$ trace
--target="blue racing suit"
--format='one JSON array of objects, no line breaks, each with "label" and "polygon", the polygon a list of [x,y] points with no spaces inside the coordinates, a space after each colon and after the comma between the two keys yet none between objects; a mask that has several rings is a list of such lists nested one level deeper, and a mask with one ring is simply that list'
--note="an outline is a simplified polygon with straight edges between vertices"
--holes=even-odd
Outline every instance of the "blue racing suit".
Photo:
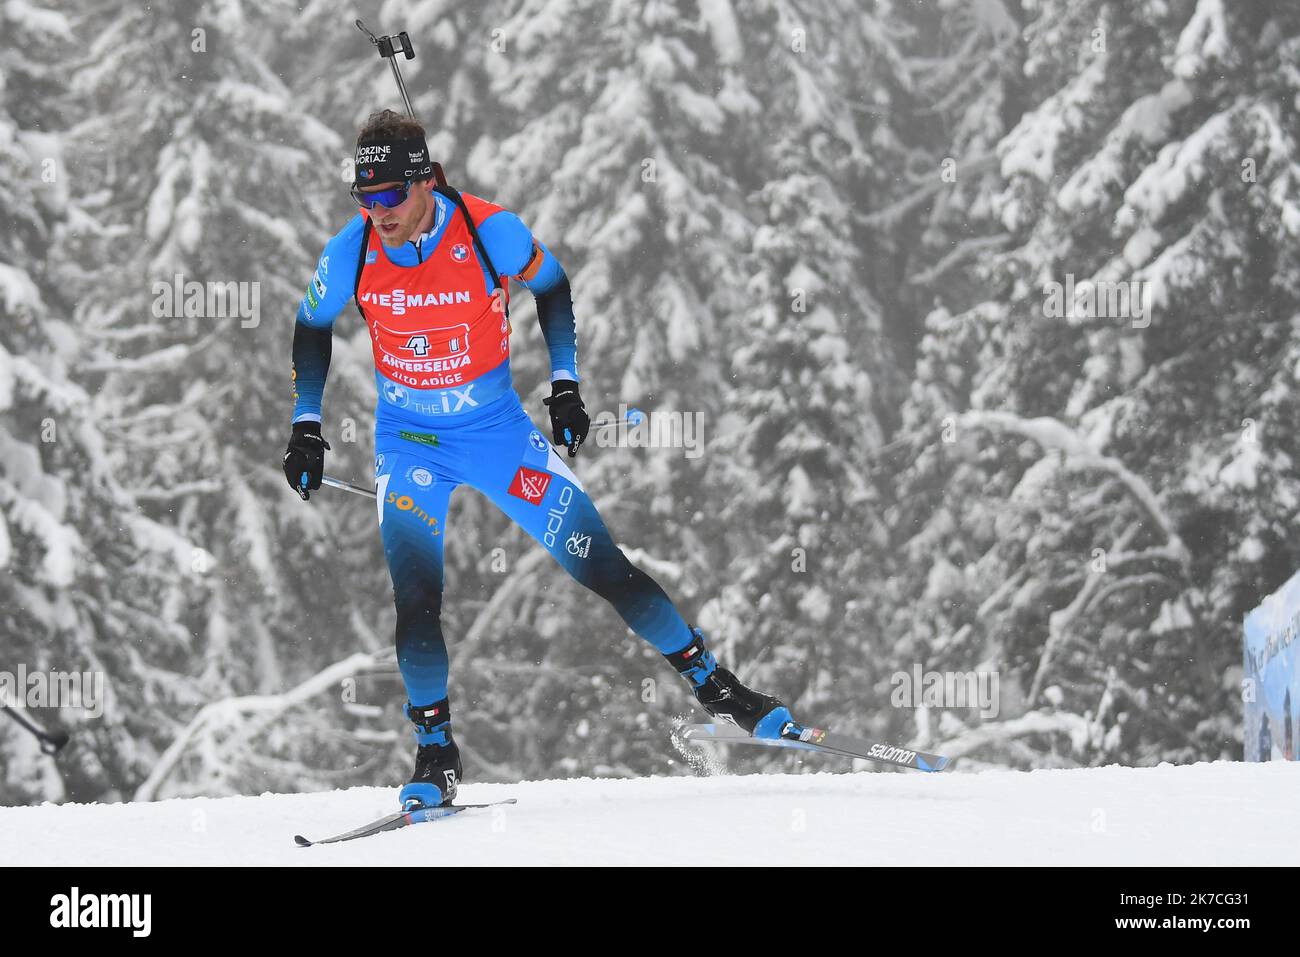
[{"label": "blue racing suit", "polygon": [[461,484],[476,488],[537,541],[576,579],[611,603],[631,629],[666,655],[683,649],[693,640],[689,627],[660,586],[625,557],[612,538],[581,482],[526,414],[511,381],[509,359],[508,282],[513,276],[535,295],[540,325],[550,354],[552,378],[577,380],[575,321],[568,281],[559,263],[514,214],[469,194],[462,194],[495,279],[458,204],[434,192],[435,214],[431,230],[397,249],[384,248],[361,212],[327,243],[297,314],[293,351],[295,398],[294,421],[319,420],[334,323],[350,299],[355,299],[371,333],[377,384],[375,463],[379,527],[396,600],[396,657],[411,704],[420,708],[448,697],[448,654],[440,620],[444,575],[443,551],[450,494]]}]

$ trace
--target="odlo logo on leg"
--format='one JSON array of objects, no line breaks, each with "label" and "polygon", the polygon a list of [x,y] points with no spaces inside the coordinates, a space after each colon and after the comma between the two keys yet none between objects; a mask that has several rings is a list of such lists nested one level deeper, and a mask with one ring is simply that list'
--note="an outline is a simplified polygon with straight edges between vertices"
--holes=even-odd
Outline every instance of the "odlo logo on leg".
[{"label": "odlo logo on leg", "polygon": [[556,536],[561,529],[573,498],[574,490],[572,485],[565,484],[558,497],[557,505],[550,508],[547,514],[547,525],[543,537],[544,543],[548,549],[554,548],[556,543]]}]

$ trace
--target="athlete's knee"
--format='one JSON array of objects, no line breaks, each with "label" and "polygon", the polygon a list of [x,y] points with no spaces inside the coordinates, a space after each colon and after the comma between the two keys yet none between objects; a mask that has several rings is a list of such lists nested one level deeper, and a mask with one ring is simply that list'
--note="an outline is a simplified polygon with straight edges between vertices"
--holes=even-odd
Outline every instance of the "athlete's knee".
[{"label": "athlete's knee", "polygon": [[427,587],[411,587],[404,589],[394,588],[394,600],[399,626],[403,623],[415,624],[421,622],[431,622],[436,625],[440,619],[442,600],[440,590]]},{"label": "athlete's knee", "polygon": [[395,592],[396,610],[395,644],[399,661],[426,662],[443,659],[446,655],[445,642],[440,623],[441,597],[437,592],[413,596],[404,596]]},{"label": "athlete's knee", "polygon": [[610,600],[636,586],[647,576],[631,562],[618,547],[613,546],[599,555],[570,561],[568,565],[569,571],[577,581],[603,597]]},{"label": "athlete's knee", "polygon": [[440,640],[440,618],[443,594],[443,586],[440,554],[429,555],[427,543],[420,543],[414,548],[408,543],[386,549],[397,620],[397,632],[399,645],[407,635],[417,640],[431,638]]}]

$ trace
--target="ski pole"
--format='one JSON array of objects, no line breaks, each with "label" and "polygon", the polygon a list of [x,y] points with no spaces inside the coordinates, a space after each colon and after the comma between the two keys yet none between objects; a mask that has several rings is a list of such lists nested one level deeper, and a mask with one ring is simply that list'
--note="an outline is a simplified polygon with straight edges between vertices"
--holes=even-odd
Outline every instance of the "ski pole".
[{"label": "ski pole", "polygon": [[[633,408],[628,411],[626,418],[622,420],[616,419],[591,425],[589,432],[595,432],[605,429],[616,428],[626,423],[629,427],[636,427],[644,421],[645,415],[641,410]],[[564,437],[567,443],[573,439],[570,430],[566,428],[564,432]]]},{"label": "ski pole", "polygon": [[47,731],[26,718],[10,706],[7,702],[0,698],[0,709],[37,738],[40,743],[42,752],[52,756],[68,743],[69,735],[63,730]]},{"label": "ski pole", "polygon": [[641,424],[645,417],[645,415],[641,410],[633,408],[628,411],[626,419],[622,420],[617,419],[592,425],[591,431],[597,431],[603,429],[616,428],[621,425],[626,424],[631,427],[635,427]]},{"label": "ski pole", "polygon": [[375,489],[369,489],[353,484],[341,480],[328,475],[323,475],[321,481],[323,485],[371,498],[375,498],[376,494]]},{"label": "ski pole", "polygon": [[393,36],[378,37],[369,30],[360,19],[356,19],[356,26],[367,35],[382,57],[388,61],[409,117],[416,119],[397,61],[396,54],[399,48],[407,60],[414,58],[413,48],[408,34],[404,30]]}]

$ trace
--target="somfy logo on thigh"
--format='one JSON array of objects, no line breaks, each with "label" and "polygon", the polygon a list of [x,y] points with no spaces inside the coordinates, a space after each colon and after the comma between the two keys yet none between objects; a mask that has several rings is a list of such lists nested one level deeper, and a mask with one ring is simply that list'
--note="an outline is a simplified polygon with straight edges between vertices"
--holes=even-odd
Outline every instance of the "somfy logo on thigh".
[{"label": "somfy logo on thigh", "polygon": [[82,894],[77,886],[73,886],[68,894],[56,894],[51,899],[50,926],[56,928],[128,928],[134,937],[148,937],[151,932],[151,894]]},{"label": "somfy logo on thigh", "polygon": [[[429,528],[432,535],[440,535],[440,529],[438,519],[427,512],[409,495],[400,495],[395,491],[389,491],[383,499],[384,505],[391,505],[401,512],[408,514]],[[383,521],[383,513],[381,506],[380,521],[381,526]],[[387,482],[382,486],[386,488]]]}]

